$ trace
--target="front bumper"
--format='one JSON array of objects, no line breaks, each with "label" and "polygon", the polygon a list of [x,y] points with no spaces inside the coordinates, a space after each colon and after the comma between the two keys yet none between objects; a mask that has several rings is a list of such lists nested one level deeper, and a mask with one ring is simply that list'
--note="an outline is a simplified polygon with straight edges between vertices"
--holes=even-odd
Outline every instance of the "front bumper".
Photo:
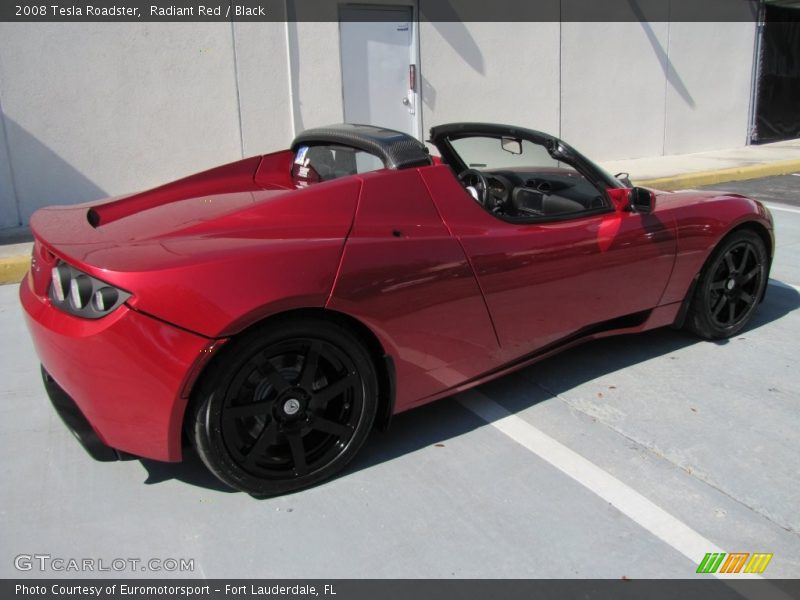
[{"label": "front bumper", "polygon": [[[89,423],[97,440],[110,448],[143,457],[166,461],[181,461],[181,427],[192,378],[209,358],[213,340],[191,333],[130,309],[125,304],[103,319],[89,320],[72,316],[53,307],[49,299],[34,294],[30,275],[20,284],[20,297],[27,325],[43,367],[57,388],[48,389],[48,393],[62,393],[74,402],[75,408],[59,408],[59,413],[79,440],[89,442],[87,449],[94,457],[97,444],[84,424]],[[76,426],[83,435],[76,434]]]}]

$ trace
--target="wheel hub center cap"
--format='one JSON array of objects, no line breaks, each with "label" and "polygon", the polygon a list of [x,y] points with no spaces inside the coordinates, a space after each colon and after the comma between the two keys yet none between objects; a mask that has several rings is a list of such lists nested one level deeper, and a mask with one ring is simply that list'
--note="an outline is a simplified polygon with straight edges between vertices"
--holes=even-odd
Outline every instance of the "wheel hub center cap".
[{"label": "wheel hub center cap", "polygon": [[727,281],[726,285],[726,289],[730,291],[733,290],[736,284],[735,280],[732,278]]},{"label": "wheel hub center cap", "polygon": [[292,416],[298,413],[301,406],[300,401],[294,398],[290,398],[285,401],[283,405],[283,410],[286,415]]}]

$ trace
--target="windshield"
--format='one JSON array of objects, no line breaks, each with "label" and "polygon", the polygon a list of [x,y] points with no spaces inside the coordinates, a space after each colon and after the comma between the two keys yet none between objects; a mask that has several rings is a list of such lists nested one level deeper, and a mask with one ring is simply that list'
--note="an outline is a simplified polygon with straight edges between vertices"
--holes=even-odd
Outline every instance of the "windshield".
[{"label": "windshield", "polygon": [[[502,169],[535,170],[557,170],[576,173],[576,169],[568,163],[553,158],[544,145],[525,139],[491,136],[472,136],[455,139],[450,139],[450,143],[462,162],[469,168],[492,170]],[[581,161],[585,166],[595,170],[603,184],[612,187],[627,187],[598,165],[560,141],[559,146],[565,149],[573,159]]]},{"label": "windshield", "polygon": [[507,145],[513,148],[513,152],[505,149],[501,138],[476,136],[452,140],[451,144],[462,160],[469,168],[486,169],[502,169],[524,167],[545,168],[574,170],[570,166],[551,157],[545,147],[527,140],[515,140],[515,144]]}]

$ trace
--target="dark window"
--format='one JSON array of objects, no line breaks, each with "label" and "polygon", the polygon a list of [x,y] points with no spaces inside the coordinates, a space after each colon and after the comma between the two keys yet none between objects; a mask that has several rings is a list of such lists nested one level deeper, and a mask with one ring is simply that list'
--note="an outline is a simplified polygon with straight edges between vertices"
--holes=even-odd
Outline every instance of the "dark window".
[{"label": "dark window", "polygon": [[292,169],[292,176],[299,184],[307,184],[327,181],[347,176],[383,169],[385,165],[378,157],[366,152],[345,146],[331,145],[319,145],[317,146],[301,146],[295,154]]},{"label": "dark window", "polygon": [[544,144],[525,139],[518,139],[489,135],[474,135],[451,140],[451,145],[462,164],[486,178],[486,188],[484,192],[482,181],[475,184],[476,176],[462,175],[461,179],[468,193],[490,212],[499,218],[525,221],[566,219],[608,209],[608,205],[603,192],[570,163],[555,158]]}]

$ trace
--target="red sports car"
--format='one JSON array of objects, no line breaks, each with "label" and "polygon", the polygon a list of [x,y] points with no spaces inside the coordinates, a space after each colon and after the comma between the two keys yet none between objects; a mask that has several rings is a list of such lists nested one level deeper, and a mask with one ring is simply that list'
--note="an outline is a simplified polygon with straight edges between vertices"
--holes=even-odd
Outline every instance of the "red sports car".
[{"label": "red sports car", "polygon": [[227,485],[259,496],[284,493],[318,483],[346,466],[374,427],[386,427],[392,415],[482,383],[586,340],[666,326],[685,327],[708,339],[734,335],[746,325],[764,295],[774,247],[772,218],[762,203],[736,194],[650,191],[611,176],[561,140],[537,131],[503,125],[460,123],[433,127],[430,141],[440,156],[432,157],[426,145],[402,133],[376,127],[344,124],[305,131],[287,150],[241,160],[148,191],[116,199],[38,210],[30,221],[35,238],[31,271],[19,289],[28,325],[43,366],[44,384],[59,414],[95,458],[114,459],[120,452],[166,461],[181,461],[186,441],[192,444],[211,471]]}]

